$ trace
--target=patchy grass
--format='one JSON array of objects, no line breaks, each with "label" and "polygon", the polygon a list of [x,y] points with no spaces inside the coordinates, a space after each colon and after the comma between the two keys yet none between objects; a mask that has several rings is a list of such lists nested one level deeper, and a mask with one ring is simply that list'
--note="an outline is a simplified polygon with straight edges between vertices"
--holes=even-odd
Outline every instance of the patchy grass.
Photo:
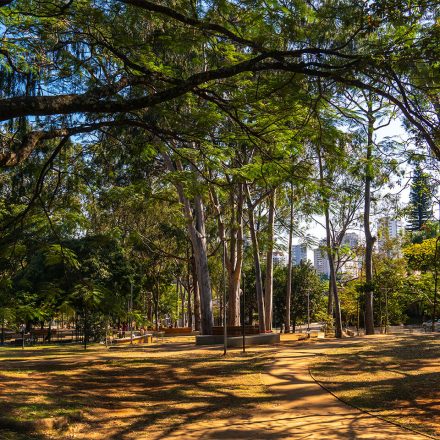
[{"label": "patchy grass", "polygon": [[348,347],[329,350],[326,354],[312,369],[313,375],[337,396],[348,403],[399,424],[440,438],[440,366],[438,362],[440,357],[440,338],[436,336],[423,336],[388,337],[366,340],[361,344],[352,344]]},{"label": "patchy grass", "polygon": [[267,348],[252,349],[243,357],[237,349],[224,358],[220,349],[200,349],[177,338],[160,345],[152,345],[142,349],[109,351],[102,347],[93,346],[85,352],[78,347],[55,347],[20,349],[0,349],[0,438],[7,440],[64,438],[89,439],[166,438],[167,434],[191,422],[201,419],[243,414],[256,407],[263,407],[274,400],[262,382],[260,373],[271,356],[273,349]]}]

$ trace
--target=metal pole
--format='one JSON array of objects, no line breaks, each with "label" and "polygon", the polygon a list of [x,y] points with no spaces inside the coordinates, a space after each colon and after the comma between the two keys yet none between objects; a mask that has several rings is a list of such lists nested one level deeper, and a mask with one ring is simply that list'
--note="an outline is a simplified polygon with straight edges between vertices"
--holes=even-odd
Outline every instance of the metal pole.
[{"label": "metal pole", "polygon": [[225,270],[226,262],[226,247],[225,238],[223,241],[223,314],[224,336],[224,356],[226,356],[227,352],[227,323],[226,302],[226,274]]},{"label": "metal pole", "polygon": [[242,309],[242,350],[244,354],[246,350],[245,343],[245,275],[246,274],[242,273],[243,279],[242,298],[242,304],[243,302]]}]

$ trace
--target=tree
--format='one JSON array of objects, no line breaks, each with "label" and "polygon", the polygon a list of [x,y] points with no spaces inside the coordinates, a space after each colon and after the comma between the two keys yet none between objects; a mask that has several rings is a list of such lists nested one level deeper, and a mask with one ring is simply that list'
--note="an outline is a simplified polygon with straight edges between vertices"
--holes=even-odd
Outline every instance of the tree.
[{"label": "tree", "polygon": [[[326,308],[324,298],[325,284],[316,273],[310,262],[303,261],[299,265],[292,266],[292,286],[291,309],[291,320],[294,332],[297,325],[307,321],[307,306],[309,299],[310,311],[310,319],[321,319]],[[287,267],[281,266],[275,266],[274,273],[274,321],[277,326],[284,322],[286,310],[285,303],[285,292],[286,280],[288,276]]]},{"label": "tree", "polygon": [[429,181],[429,177],[422,169],[420,163],[417,163],[415,167],[414,167],[410,192],[410,200],[407,229],[410,231],[420,231],[427,222],[431,219],[433,214],[432,205],[432,195]]}]

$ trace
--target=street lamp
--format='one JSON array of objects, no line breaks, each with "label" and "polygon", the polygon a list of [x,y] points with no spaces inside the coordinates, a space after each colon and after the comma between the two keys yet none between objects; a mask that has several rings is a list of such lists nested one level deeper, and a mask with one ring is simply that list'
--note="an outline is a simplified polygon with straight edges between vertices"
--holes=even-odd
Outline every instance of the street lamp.
[{"label": "street lamp", "polygon": [[22,349],[26,348],[25,347],[25,331],[26,327],[25,324],[22,324],[20,327],[21,334],[22,338]]}]

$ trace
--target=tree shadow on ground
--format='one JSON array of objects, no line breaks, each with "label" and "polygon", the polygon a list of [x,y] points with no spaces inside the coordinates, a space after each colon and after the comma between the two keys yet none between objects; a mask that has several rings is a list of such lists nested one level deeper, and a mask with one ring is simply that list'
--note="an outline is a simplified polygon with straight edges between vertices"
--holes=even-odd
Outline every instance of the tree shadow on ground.
[{"label": "tree shadow on ground", "polygon": [[385,416],[390,420],[395,421],[433,435],[440,435],[440,369],[438,365],[440,354],[440,337],[435,335],[407,335],[403,336],[368,340],[361,346],[331,351],[314,366],[312,370],[317,379],[344,401],[363,409]]}]

